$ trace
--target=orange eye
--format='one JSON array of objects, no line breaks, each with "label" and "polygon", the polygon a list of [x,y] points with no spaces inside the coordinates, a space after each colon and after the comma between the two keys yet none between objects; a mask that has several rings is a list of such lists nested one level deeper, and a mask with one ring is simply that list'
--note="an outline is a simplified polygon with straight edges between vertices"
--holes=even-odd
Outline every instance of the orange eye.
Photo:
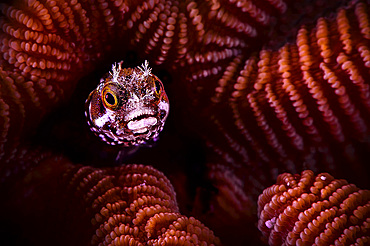
[{"label": "orange eye", "polygon": [[159,79],[157,79],[154,81],[154,85],[157,93],[159,94],[161,91],[162,85]]},{"label": "orange eye", "polygon": [[104,105],[108,108],[112,110],[115,109],[118,104],[118,99],[115,93],[111,89],[107,88],[106,87],[103,91],[102,95],[102,99],[104,103]]}]

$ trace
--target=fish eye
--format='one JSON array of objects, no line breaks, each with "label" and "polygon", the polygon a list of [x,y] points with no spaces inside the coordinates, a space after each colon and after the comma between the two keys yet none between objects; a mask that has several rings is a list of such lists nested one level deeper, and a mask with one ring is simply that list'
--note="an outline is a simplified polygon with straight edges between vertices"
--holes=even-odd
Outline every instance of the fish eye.
[{"label": "fish eye", "polygon": [[110,88],[106,88],[103,90],[102,97],[102,101],[103,101],[105,106],[110,109],[113,110],[118,104],[118,100],[116,94]]},{"label": "fish eye", "polygon": [[110,105],[114,105],[116,102],[116,100],[114,96],[109,92],[107,94],[106,92],[105,99],[106,103]]},{"label": "fish eye", "polygon": [[157,78],[154,82],[155,88],[157,93],[160,93],[162,88],[162,84]]}]

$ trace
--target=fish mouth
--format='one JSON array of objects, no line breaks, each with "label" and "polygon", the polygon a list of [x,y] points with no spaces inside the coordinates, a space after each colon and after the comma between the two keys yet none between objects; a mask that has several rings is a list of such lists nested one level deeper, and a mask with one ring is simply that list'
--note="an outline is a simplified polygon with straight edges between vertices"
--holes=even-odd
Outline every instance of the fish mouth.
[{"label": "fish mouth", "polygon": [[136,118],[144,118],[145,116],[148,117],[155,117],[153,116],[157,114],[156,113],[153,109],[147,108],[139,108],[131,111],[127,114],[124,117],[124,121],[128,122],[134,120],[136,120]]},{"label": "fish mouth", "polygon": [[134,132],[132,133],[139,134],[143,134],[148,132],[150,128],[157,124],[157,120],[155,117],[151,116],[146,116],[146,117],[133,120],[129,121],[127,125],[128,129],[129,129]]},{"label": "fish mouth", "polygon": [[125,121],[127,121],[127,128],[133,132],[135,134],[147,134],[149,133],[151,128],[156,125],[158,121],[154,111],[150,109],[145,108],[143,109],[137,109],[131,112],[125,116]]}]

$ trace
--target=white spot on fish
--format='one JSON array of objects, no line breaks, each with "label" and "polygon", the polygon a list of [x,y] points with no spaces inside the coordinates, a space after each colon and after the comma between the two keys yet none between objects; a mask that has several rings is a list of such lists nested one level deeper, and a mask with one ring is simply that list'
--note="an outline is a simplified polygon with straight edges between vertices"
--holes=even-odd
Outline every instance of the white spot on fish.
[{"label": "white spot on fish", "polygon": [[110,122],[114,122],[115,120],[115,115],[113,111],[107,110],[105,114],[102,116],[94,120],[95,125],[99,127],[102,127],[106,124],[104,123]]}]

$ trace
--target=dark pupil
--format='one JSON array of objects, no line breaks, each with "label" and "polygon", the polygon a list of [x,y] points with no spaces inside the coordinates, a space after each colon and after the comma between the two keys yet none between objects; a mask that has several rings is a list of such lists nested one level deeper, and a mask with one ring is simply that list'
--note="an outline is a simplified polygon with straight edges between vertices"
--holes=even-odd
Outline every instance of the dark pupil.
[{"label": "dark pupil", "polygon": [[160,92],[161,88],[160,82],[156,80],[155,83],[156,91],[159,92]]},{"label": "dark pupil", "polygon": [[115,104],[115,100],[113,95],[110,93],[106,93],[105,98],[106,102],[111,105],[114,105]]}]

